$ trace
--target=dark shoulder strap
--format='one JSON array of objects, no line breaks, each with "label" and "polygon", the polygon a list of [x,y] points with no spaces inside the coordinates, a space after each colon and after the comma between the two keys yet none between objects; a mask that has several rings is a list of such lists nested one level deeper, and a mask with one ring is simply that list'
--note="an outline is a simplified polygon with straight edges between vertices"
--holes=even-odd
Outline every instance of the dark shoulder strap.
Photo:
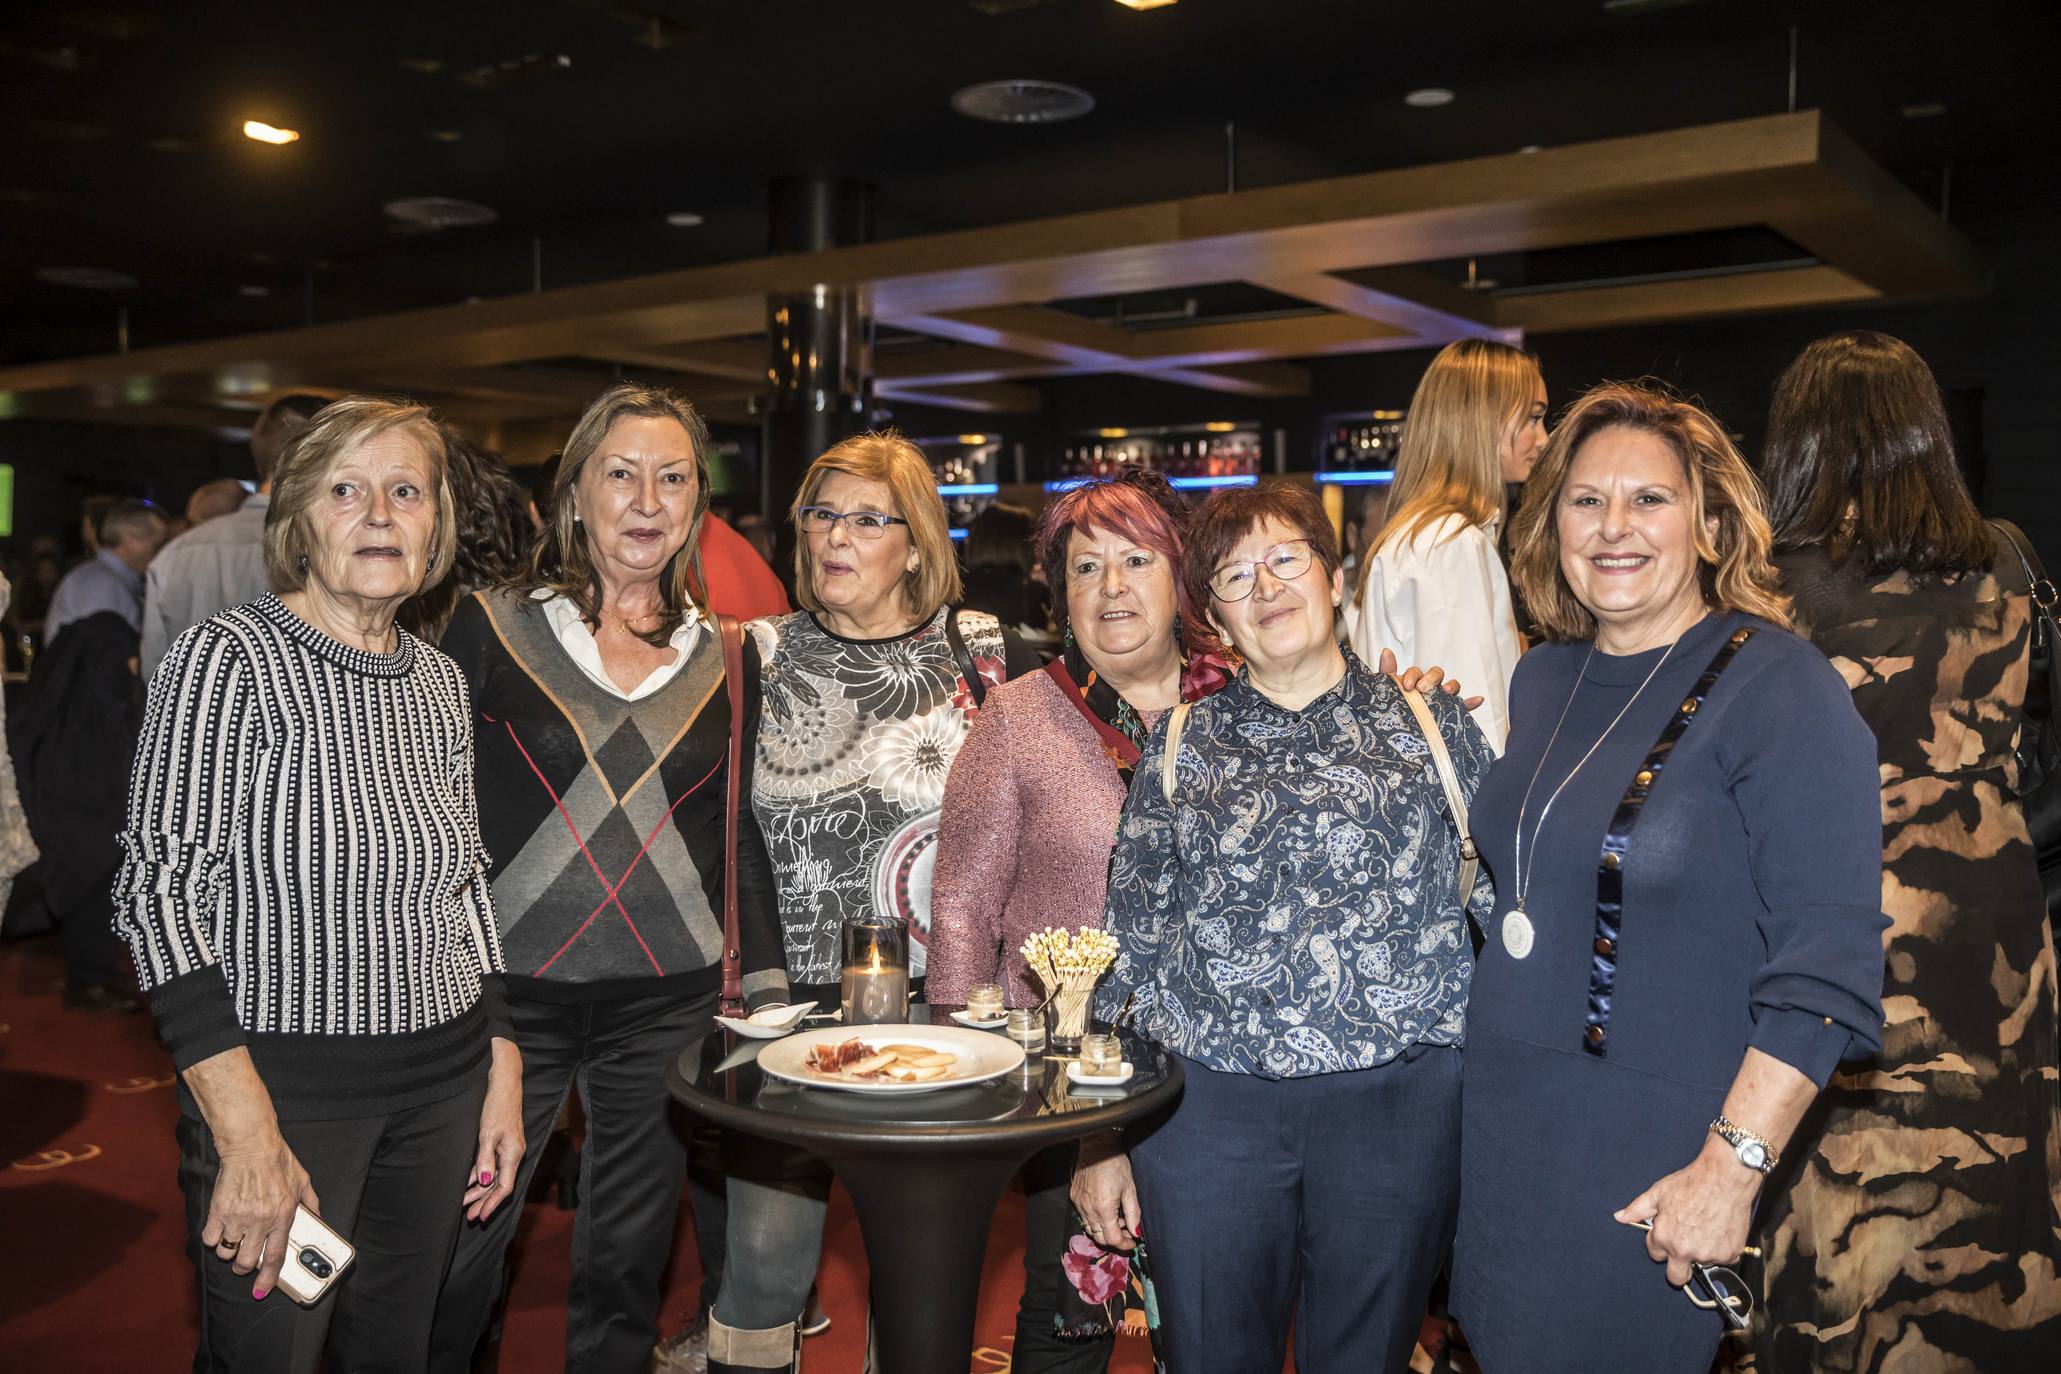
[{"label": "dark shoulder strap", "polygon": [[1674,749],[1724,671],[1758,630],[1749,624],[1735,629],[1715,653],[1689,694],[1672,715],[1627,788],[1605,834],[1597,871],[1597,899],[1587,1013],[1581,1048],[1591,1056],[1606,1057],[1623,914],[1623,870],[1635,826]]},{"label": "dark shoulder strap", "polygon": [[[1988,522],[2003,535],[2012,547],[2025,574],[2036,611],[2035,621],[2044,621],[2046,632],[2051,634],[2055,630],[2057,595],[2056,585],[2046,575],[2036,551],[2021,529],[2009,520],[1994,518]],[[2036,623],[2035,634],[2039,633],[2042,627]]]},{"label": "dark shoulder strap", "polygon": [[715,616],[721,646],[729,709],[729,735],[727,757],[727,788],[724,842],[723,935],[721,998],[726,1012],[740,1008],[743,1004],[739,913],[738,832],[740,821],[745,685],[743,679],[743,629],[736,616]]},{"label": "dark shoulder strap", "polygon": [[959,609],[954,607],[947,610],[945,626],[947,638],[960,674],[971,696],[976,710],[983,704],[987,686],[978,671],[959,624]]}]

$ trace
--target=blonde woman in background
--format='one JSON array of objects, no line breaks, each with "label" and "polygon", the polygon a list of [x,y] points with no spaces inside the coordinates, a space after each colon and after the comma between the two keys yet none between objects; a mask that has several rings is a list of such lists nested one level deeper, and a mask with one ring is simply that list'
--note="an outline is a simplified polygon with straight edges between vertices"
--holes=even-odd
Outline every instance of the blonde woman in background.
[{"label": "blonde woman in background", "polygon": [[1499,755],[1508,733],[1507,689],[1522,647],[1497,540],[1506,512],[1505,484],[1523,483],[1545,442],[1546,389],[1535,357],[1513,346],[1469,338],[1449,345],[1434,358],[1412,398],[1387,507],[1386,520],[1361,566],[1346,621],[1351,647],[1367,663],[1390,649],[1402,663],[1437,663],[1484,698],[1473,714]]}]

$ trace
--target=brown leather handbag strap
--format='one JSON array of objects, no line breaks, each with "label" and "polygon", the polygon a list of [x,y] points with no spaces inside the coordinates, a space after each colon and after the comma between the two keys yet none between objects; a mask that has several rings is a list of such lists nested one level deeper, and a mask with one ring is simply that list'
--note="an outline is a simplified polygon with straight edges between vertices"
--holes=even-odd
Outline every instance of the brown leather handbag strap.
[{"label": "brown leather handbag strap", "polygon": [[738,830],[740,822],[744,703],[742,623],[734,616],[715,616],[721,644],[729,708],[729,735],[727,759],[727,790],[724,838],[723,937],[721,998],[725,1011],[735,1011],[743,1006],[738,880]]}]

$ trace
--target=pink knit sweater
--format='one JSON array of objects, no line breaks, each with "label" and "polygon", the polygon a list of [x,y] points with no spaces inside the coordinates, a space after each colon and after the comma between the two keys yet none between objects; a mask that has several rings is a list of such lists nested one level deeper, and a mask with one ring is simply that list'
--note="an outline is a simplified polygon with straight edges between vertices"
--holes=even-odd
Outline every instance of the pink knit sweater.
[{"label": "pink knit sweater", "polygon": [[1125,794],[1114,765],[1103,752],[1096,732],[1051,677],[1041,671],[991,688],[952,766],[944,795],[932,890],[926,1000],[941,1008],[963,1007],[967,988],[977,983],[1002,981],[1009,1007],[1035,1006],[1044,1000],[1042,989],[1026,968],[1019,949],[1027,934],[1046,927],[1101,927],[1109,862]]}]

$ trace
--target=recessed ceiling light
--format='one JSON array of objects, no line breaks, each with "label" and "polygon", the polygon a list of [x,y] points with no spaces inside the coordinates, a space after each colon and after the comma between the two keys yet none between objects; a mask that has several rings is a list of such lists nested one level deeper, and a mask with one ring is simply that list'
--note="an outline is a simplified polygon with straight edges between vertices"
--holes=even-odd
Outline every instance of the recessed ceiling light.
[{"label": "recessed ceiling light", "polygon": [[962,434],[957,436],[958,442],[962,445],[975,447],[985,445],[988,441],[988,435],[981,433],[973,433],[969,434]]},{"label": "recessed ceiling light", "polygon": [[1117,3],[1133,10],[1144,11],[1169,6],[1177,2],[1177,0],[1117,0]]},{"label": "recessed ceiling light", "polygon": [[701,226],[704,222],[704,216],[698,213],[689,211],[674,211],[665,215],[665,223],[674,228],[691,228]]},{"label": "recessed ceiling light", "polygon": [[407,69],[426,75],[437,74],[443,70],[445,63],[439,59],[423,57],[406,57],[399,60],[401,65]]},{"label": "recessed ceiling light", "polygon": [[274,145],[282,145],[292,143],[300,138],[299,132],[295,130],[279,127],[257,120],[245,120],[242,126],[242,133],[251,140]]},{"label": "recessed ceiling light", "polygon": [[429,131],[428,136],[431,140],[447,144],[455,143],[463,140],[466,134],[461,130],[442,129]]},{"label": "recessed ceiling light", "polygon": [[1535,154],[1543,151],[1542,145],[1532,144],[1528,144],[1523,146],[1518,150],[1520,154]]},{"label": "recessed ceiling light", "polygon": [[1404,97],[1405,103],[1414,108],[1435,108],[1451,104],[1455,98],[1454,92],[1447,88],[1428,87],[1410,91]]},{"label": "recessed ceiling light", "polygon": [[402,198],[387,202],[383,208],[390,218],[413,227],[431,229],[480,226],[493,223],[498,217],[494,210],[481,204],[452,198],[431,196]]},{"label": "recessed ceiling light", "polygon": [[139,285],[138,279],[129,274],[109,269],[72,266],[52,266],[37,269],[35,276],[46,283],[79,289],[110,291],[133,290]]},{"label": "recessed ceiling light", "polygon": [[272,290],[266,285],[251,283],[240,285],[237,289],[238,294],[243,297],[255,299],[269,297]]},{"label": "recessed ceiling light", "polygon": [[1906,105],[1901,108],[1901,113],[1904,118],[1913,120],[1940,117],[1947,113],[1947,106],[1941,102],[1928,102],[1916,104]]},{"label": "recessed ceiling light", "polygon": [[981,83],[963,88],[950,98],[952,108],[963,115],[992,122],[1023,124],[1055,123],[1083,116],[1093,109],[1096,101],[1084,90],[1060,83],[1031,79],[1019,79]]}]

